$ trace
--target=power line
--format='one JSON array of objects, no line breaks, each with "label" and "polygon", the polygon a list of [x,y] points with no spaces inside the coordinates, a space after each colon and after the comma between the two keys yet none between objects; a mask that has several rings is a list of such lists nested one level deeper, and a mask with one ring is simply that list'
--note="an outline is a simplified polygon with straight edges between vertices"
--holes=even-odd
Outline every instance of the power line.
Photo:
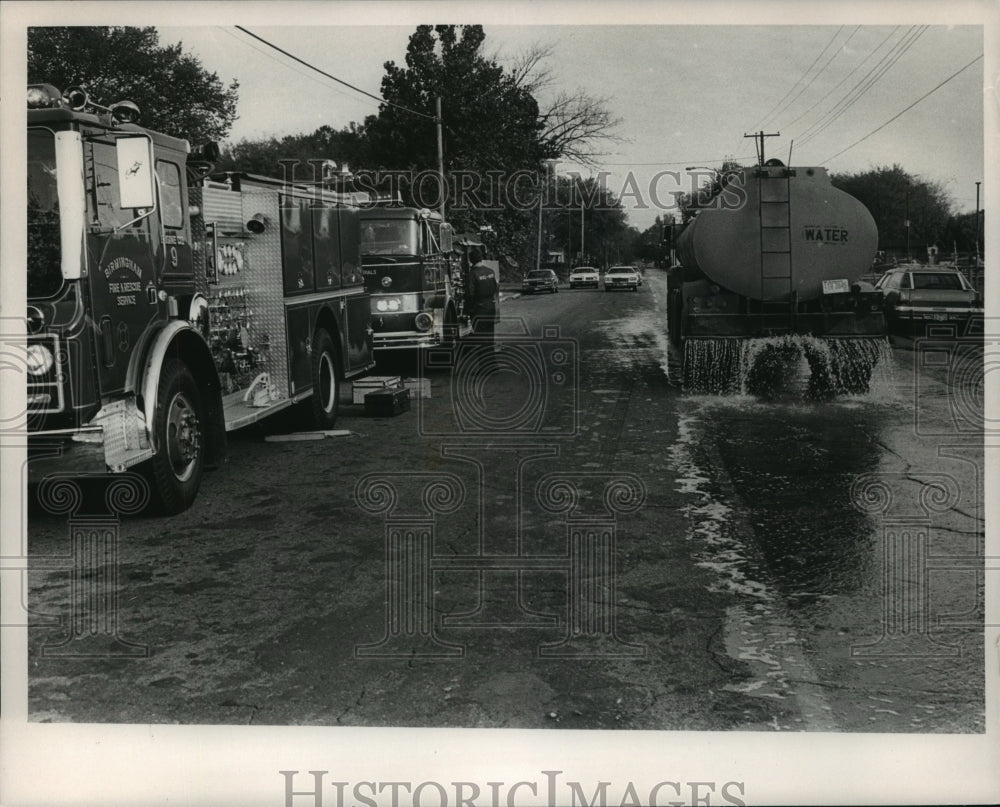
[{"label": "power line", "polygon": [[219,29],[244,46],[252,49],[266,58],[314,82],[319,85],[331,90],[345,98],[350,98],[349,94],[337,88],[332,87],[317,76],[305,70],[300,69],[294,65],[290,65],[276,57],[270,52],[247,41],[240,38],[228,27],[219,26]]},{"label": "power line", "polygon": [[817,120],[800,135],[800,141],[803,145],[828,127],[867,92],[884,74],[887,70],[904,51],[904,46],[908,43],[912,44],[914,34],[917,30],[917,26],[911,26],[881,57],[878,62],[867,71],[826,113]]},{"label": "power line", "polygon": [[[803,88],[779,110],[775,114],[776,116],[781,114],[787,110],[815,81],[819,76],[823,74],[832,62],[839,54],[850,42],[862,27],[860,25],[855,28],[844,42],[836,49],[831,53],[829,57]],[[800,118],[795,118],[796,121]]]},{"label": "power line", "polygon": [[752,128],[757,129],[766,122],[775,111],[796,88],[799,84],[812,69],[826,51],[833,43],[843,29],[842,25],[833,36],[821,52],[816,57],[812,63],[802,76],[801,75],[792,86],[778,102],[774,104],[770,110],[764,115],[759,120]]},{"label": "power line", "polygon": [[895,64],[915,43],[917,39],[925,33],[929,26],[924,26],[918,30],[914,25],[909,30],[899,42],[843,97],[824,121],[815,123],[802,137],[799,145],[803,145],[816,137],[844,114],[852,106],[864,96]]},{"label": "power line", "polygon": [[789,128],[807,115],[827,98],[835,92],[852,76],[900,29],[897,25],[882,41],[869,52],[867,56],[846,75],[841,80],[841,81],[816,102],[812,106],[789,123]]},{"label": "power line", "polygon": [[823,164],[826,164],[862,142],[896,120],[908,111],[984,57],[982,53],[970,62],[933,88],[894,116],[878,127],[844,149],[823,161]]},{"label": "power line", "polygon": [[734,156],[718,157],[706,159],[692,159],[677,161],[637,162],[625,162],[621,163],[611,162],[602,162],[601,166],[620,166],[649,167],[673,165],[709,165],[713,163],[722,163],[729,159],[735,161],[756,159],[755,155],[744,155],[742,156]]},{"label": "power line", "polygon": [[[838,49],[833,51],[828,59],[824,63],[794,97],[790,98],[783,106],[774,113],[776,117],[784,112],[805,92],[826,69],[838,54]],[[840,47],[841,48],[845,47],[856,34],[861,27],[859,24]],[[817,58],[817,61],[826,52],[826,48]],[[831,46],[837,35],[828,45],[827,48]],[[840,30],[844,30],[842,25]]]},{"label": "power line", "polygon": [[436,121],[436,116],[426,114],[389,101],[366,91],[339,78],[292,54],[241,26],[236,24],[235,28],[295,61],[336,82],[372,99],[388,106],[393,107],[429,120]]}]

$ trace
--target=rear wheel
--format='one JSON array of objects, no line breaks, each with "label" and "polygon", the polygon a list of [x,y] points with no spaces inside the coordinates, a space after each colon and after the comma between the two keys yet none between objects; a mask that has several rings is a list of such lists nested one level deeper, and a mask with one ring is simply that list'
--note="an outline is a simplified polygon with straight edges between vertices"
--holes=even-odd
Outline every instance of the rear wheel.
[{"label": "rear wheel", "polygon": [[205,444],[205,421],[201,397],[196,383],[187,366],[177,359],[168,359],[163,366],[158,389],[155,413],[155,435],[157,452],[144,468],[145,474],[150,481],[155,507],[165,514],[176,514],[190,507],[198,494],[204,462]]},{"label": "rear wheel", "polygon": [[337,418],[339,405],[339,374],[337,358],[332,339],[327,331],[321,328],[314,334],[312,354],[312,373],[313,393],[310,399],[311,420],[316,429],[329,429],[334,426]]}]

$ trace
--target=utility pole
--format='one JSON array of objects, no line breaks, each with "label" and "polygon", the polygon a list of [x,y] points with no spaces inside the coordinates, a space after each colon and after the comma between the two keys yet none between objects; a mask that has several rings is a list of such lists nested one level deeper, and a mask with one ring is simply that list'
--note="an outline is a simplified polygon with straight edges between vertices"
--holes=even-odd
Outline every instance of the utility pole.
[{"label": "utility pole", "polygon": [[543,232],[543,200],[545,195],[549,189],[549,169],[558,163],[558,160],[552,159],[544,160],[545,170],[544,184],[540,184],[539,192],[538,213],[538,244],[536,258],[536,269],[541,269],[541,263]]},{"label": "utility pole", "polygon": [[570,198],[567,207],[567,214],[568,218],[567,225],[567,240],[568,238],[566,259],[569,268],[572,268],[573,263],[572,240],[572,188],[570,188]]},{"label": "utility pole", "polygon": [[440,210],[442,221],[446,220],[445,213],[446,189],[446,180],[444,171],[443,154],[442,113],[441,97],[439,95],[436,99],[436,114],[437,146],[440,198]]},{"label": "utility pole", "polygon": [[758,159],[758,165],[762,167],[765,161],[764,147],[765,137],[775,137],[780,136],[780,132],[772,133],[765,133],[762,129],[758,132],[750,134],[745,133],[743,138],[754,138]]},{"label": "utility pole", "polygon": [[980,253],[980,191],[981,181],[976,181],[976,207],[975,230],[975,245],[976,267],[978,269]]},{"label": "utility pole", "polygon": [[[541,269],[542,238],[542,220],[543,198],[544,193],[542,183],[539,186],[538,213],[538,232],[537,239],[536,262],[536,269]],[[548,169],[546,161],[546,183]]]},{"label": "utility pole", "polygon": [[580,227],[580,243],[581,263],[586,264],[585,243],[585,225],[584,220],[585,216],[584,195],[581,191],[581,197],[580,208],[581,212]]},{"label": "utility pole", "polygon": [[906,231],[906,257],[908,264],[911,260],[911,242],[910,238],[911,232],[911,225],[909,213],[909,187],[907,183],[905,190],[905,202],[904,223]]}]

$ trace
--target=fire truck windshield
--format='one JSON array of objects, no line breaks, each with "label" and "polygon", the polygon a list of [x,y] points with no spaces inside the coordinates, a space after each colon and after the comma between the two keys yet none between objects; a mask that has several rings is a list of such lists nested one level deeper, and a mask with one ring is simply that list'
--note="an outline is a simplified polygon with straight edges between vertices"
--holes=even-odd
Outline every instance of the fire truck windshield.
[{"label": "fire truck windshield", "polygon": [[48,130],[33,130],[28,132],[27,199],[27,294],[29,298],[43,298],[55,295],[62,286],[60,247],[60,223],[57,188],[55,147],[53,133]]},{"label": "fire truck windshield", "polygon": [[393,219],[387,220],[365,219],[361,229],[361,252],[365,255],[419,255],[419,223],[412,219]]}]

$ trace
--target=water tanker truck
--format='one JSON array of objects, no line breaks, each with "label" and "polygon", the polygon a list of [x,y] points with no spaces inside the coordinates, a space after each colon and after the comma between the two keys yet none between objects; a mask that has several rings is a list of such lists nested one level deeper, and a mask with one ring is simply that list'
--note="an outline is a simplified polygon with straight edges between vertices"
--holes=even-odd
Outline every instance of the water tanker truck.
[{"label": "water tanker truck", "polygon": [[889,351],[880,293],[863,278],[870,270],[877,247],[877,229],[871,214],[857,199],[832,186],[825,167],[788,167],[774,159],[762,165],[731,172],[720,179],[718,192],[705,203],[675,240],[677,261],[668,274],[668,329],[672,343],[681,351],[681,370],[685,389],[710,393],[766,392],[777,385],[791,363],[809,367],[808,394],[815,396],[866,392],[873,368]]}]

